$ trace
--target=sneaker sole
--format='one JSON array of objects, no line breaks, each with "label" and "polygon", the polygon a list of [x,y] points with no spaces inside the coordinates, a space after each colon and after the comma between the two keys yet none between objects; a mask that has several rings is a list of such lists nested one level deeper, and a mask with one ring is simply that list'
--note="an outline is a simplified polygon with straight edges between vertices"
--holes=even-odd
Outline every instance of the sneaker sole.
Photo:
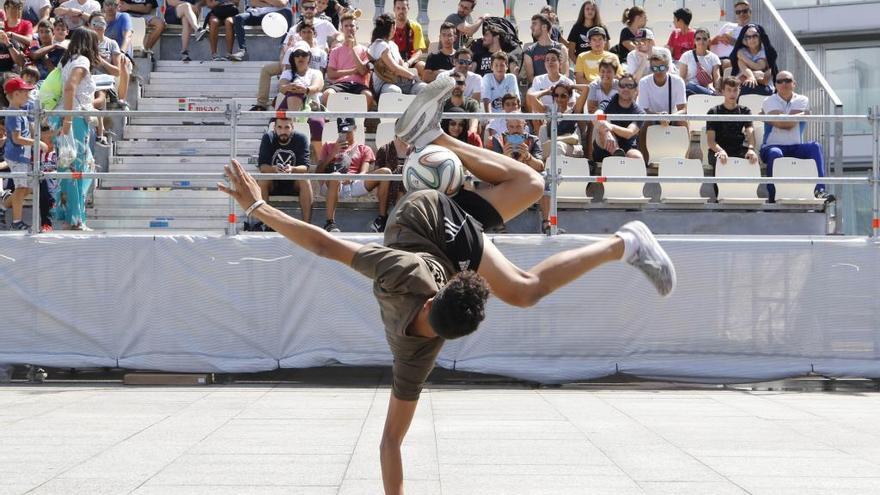
[{"label": "sneaker sole", "polygon": [[434,119],[436,112],[440,111],[440,100],[445,99],[451,92],[455,85],[455,81],[451,78],[443,77],[435,80],[424,89],[409,106],[395,124],[395,135],[407,143],[412,143],[425,123]]},{"label": "sneaker sole", "polygon": [[652,250],[669,270],[670,287],[668,292],[664,294],[661,293],[661,296],[666,297],[670,296],[674,291],[677,284],[677,274],[673,263],[667,252],[663,249],[651,230],[642,221],[634,221],[629,223],[632,229],[640,232],[643,236],[649,240],[653,249]]}]

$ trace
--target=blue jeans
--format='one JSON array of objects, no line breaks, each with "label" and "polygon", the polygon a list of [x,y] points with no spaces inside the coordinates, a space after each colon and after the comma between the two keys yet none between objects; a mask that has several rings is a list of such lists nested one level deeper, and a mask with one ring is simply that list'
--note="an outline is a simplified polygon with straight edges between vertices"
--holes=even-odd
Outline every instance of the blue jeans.
[{"label": "blue jeans", "polygon": [[717,95],[718,93],[714,89],[702,86],[698,84],[694,83],[686,83],[686,91],[687,97],[694,94],[711,95]]},{"label": "blue jeans", "polygon": [[[244,27],[246,25],[260,25],[264,16],[268,14],[256,15],[249,9],[244,12],[236,15],[233,17],[234,25],[234,31],[240,49],[246,49],[246,43]],[[287,19],[288,29],[292,24],[292,12],[290,8],[284,8],[277,11]]]},{"label": "blue jeans", "polygon": [[[815,160],[819,177],[825,177],[823,151],[821,145],[815,142],[808,142],[808,143],[785,145],[764,145],[760,150],[760,158],[767,164],[767,175],[772,177],[773,162],[778,158],[787,157],[802,159],[811,159]],[[770,203],[775,202],[775,186],[772,184],[767,184],[768,194]],[[823,184],[817,184],[816,191],[825,191],[825,185]]]}]

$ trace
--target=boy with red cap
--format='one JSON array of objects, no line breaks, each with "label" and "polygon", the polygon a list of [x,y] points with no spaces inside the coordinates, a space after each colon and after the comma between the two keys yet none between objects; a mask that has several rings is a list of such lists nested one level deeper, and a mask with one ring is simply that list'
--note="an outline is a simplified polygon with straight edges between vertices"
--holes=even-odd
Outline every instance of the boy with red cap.
[{"label": "boy with red cap", "polygon": [[[7,138],[4,151],[6,160],[11,172],[28,172],[31,168],[32,148],[34,144],[29,121],[26,116],[6,116],[5,123]],[[30,93],[34,86],[29,84],[19,77],[13,77],[4,83],[4,91],[9,102],[9,110],[24,110],[28,103]],[[26,230],[30,227],[22,221],[23,200],[32,192],[27,178],[14,178],[15,190],[10,198],[13,219],[12,230]]]}]

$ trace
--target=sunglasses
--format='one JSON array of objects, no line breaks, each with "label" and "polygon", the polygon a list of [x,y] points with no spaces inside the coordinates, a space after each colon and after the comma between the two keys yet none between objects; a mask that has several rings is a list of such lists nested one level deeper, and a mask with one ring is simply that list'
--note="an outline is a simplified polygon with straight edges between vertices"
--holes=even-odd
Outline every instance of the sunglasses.
[{"label": "sunglasses", "polygon": [[752,39],[759,38],[759,35],[757,34],[754,34],[750,35],[746,35],[745,34],[744,39]]},{"label": "sunglasses", "polygon": [[666,64],[661,64],[663,65],[659,65],[655,66],[653,65],[650,67],[652,72],[657,73],[663,72],[667,71],[668,67]]},{"label": "sunglasses", "polygon": [[795,81],[791,78],[780,78],[782,79],[777,79],[776,82],[778,84],[790,84],[794,82]]},{"label": "sunglasses", "polygon": [[734,11],[736,15],[744,15],[749,13],[750,11],[750,9],[740,9]]},{"label": "sunglasses", "polygon": [[315,6],[304,6],[303,9],[304,10],[308,11],[311,10],[317,10],[317,7]]},{"label": "sunglasses", "polygon": [[637,88],[637,84],[635,83],[621,83],[620,85],[619,83],[619,88],[626,89],[633,89]]},{"label": "sunglasses", "polygon": [[311,54],[307,52],[297,51],[293,53],[294,57],[307,57],[311,55]]},{"label": "sunglasses", "polygon": [[90,25],[95,28],[106,28],[107,24],[104,22],[92,22]]},{"label": "sunglasses", "polygon": [[460,65],[470,65],[472,61],[467,59],[458,59],[457,62]]}]

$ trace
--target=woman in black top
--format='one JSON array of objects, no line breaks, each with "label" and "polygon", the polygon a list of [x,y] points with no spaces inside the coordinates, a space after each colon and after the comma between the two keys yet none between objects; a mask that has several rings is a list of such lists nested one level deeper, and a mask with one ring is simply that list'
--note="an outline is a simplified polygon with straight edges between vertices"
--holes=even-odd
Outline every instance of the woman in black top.
[{"label": "woman in black top", "polygon": [[[594,0],[587,0],[582,4],[576,23],[572,26],[567,39],[563,41],[566,44],[571,62],[575,62],[579,54],[590,50],[588,34],[589,30],[594,27],[602,27],[606,33],[606,40],[610,39],[608,31],[602,20],[598,5]],[[609,49],[606,42],[606,50]]]}]

